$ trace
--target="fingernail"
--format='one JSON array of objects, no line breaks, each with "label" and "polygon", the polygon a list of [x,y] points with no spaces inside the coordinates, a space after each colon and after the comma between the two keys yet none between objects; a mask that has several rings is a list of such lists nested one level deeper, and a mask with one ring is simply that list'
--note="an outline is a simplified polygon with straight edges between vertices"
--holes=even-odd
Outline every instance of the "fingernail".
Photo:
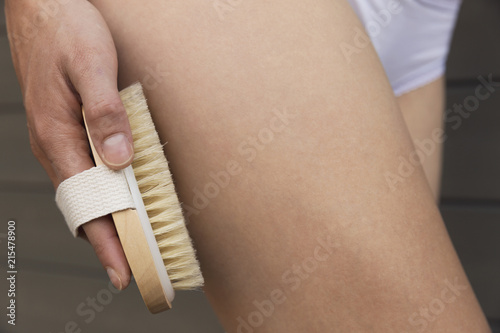
[{"label": "fingernail", "polygon": [[103,146],[103,157],[107,165],[118,166],[122,165],[130,160],[133,154],[133,150],[132,146],[125,135],[123,133],[119,133],[109,137],[104,141]]},{"label": "fingernail", "polygon": [[111,281],[115,288],[119,289],[117,290],[122,290],[123,287],[122,284],[121,280],[117,273],[116,274],[115,270],[110,267],[109,266],[106,270],[109,277]]}]

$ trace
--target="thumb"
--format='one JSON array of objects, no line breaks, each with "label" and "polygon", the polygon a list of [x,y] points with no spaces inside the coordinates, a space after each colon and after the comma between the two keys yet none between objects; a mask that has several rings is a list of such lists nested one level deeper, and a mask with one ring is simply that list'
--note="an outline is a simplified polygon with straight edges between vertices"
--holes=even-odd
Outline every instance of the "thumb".
[{"label": "thumb", "polygon": [[105,164],[110,168],[115,170],[125,168],[132,162],[133,156],[133,141],[126,111],[121,101],[117,87],[117,76],[116,71],[112,70],[105,71],[97,70],[102,74],[97,78],[92,78],[92,76],[85,76],[73,81],[76,89],[79,93],[82,101],[85,112],[85,116],[88,127],[89,133],[97,152]]}]

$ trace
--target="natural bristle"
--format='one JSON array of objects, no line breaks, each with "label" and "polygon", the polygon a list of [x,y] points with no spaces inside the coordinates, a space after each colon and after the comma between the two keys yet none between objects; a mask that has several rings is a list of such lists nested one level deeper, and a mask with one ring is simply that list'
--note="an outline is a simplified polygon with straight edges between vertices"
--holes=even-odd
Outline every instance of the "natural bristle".
[{"label": "natural bristle", "polygon": [[179,290],[194,289],[203,286],[203,279],[195,253],[185,223],[181,206],[178,199],[164,152],[153,122],[140,84],[137,83],[120,92],[122,100],[127,111],[133,136],[135,157],[132,165],[143,200],[168,274],[174,288]]}]

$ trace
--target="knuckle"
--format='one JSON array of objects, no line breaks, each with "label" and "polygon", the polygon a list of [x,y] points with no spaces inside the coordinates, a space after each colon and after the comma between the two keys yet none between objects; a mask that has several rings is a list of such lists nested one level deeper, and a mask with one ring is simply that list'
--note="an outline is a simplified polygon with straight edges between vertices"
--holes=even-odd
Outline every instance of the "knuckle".
[{"label": "knuckle", "polygon": [[92,243],[94,250],[99,258],[103,258],[107,253],[109,249],[109,245],[112,244],[117,236],[112,234],[108,234],[104,233],[104,234],[100,235],[99,239],[95,239]]},{"label": "knuckle", "polygon": [[89,105],[85,110],[88,122],[93,126],[99,127],[99,130],[106,132],[112,130],[121,125],[126,118],[125,111],[123,105],[119,99],[114,99],[110,100],[109,99],[105,100],[102,100],[93,104]]},{"label": "knuckle", "polygon": [[72,51],[66,63],[77,72],[81,80],[90,80],[98,78],[96,75],[101,74],[107,67],[117,67],[117,63],[116,50],[114,54],[106,48],[96,45],[78,45],[73,47]]},{"label": "knuckle", "polygon": [[43,156],[43,154],[38,143],[34,138],[34,137],[30,130],[29,138],[30,148],[33,154],[37,160],[40,160]]},{"label": "knuckle", "polygon": [[114,45],[101,42],[98,40],[86,40],[86,42],[82,43],[81,42],[72,44],[70,48],[69,56],[70,54],[72,62],[75,66],[86,67],[95,67],[95,64],[99,62],[95,60],[104,59],[117,54],[114,48]]},{"label": "knuckle", "polygon": [[105,246],[103,242],[98,241],[93,244],[93,247],[96,254],[99,258],[103,256],[106,252],[107,247]]},{"label": "knuckle", "polygon": [[94,64],[95,60],[98,55],[97,49],[87,46],[89,45],[73,45],[70,50],[67,56],[68,56],[67,60],[71,67],[76,68],[83,72],[82,74]]},{"label": "knuckle", "polygon": [[103,118],[109,118],[118,117],[122,116],[123,106],[119,99],[111,99],[102,99],[87,106],[86,110],[89,115],[93,120]]},{"label": "knuckle", "polygon": [[27,124],[30,138],[30,143],[33,152],[42,150],[43,152],[51,143],[53,130],[52,128],[53,122],[48,119],[48,115],[38,104],[32,94],[28,92],[25,97],[24,102],[25,107],[28,120]]},{"label": "knuckle", "polygon": [[88,156],[89,148],[86,133],[84,128],[78,125],[70,124],[61,125],[60,120],[39,116],[36,120],[28,124],[30,142],[30,146],[33,153],[37,158],[45,156],[53,162],[64,160],[70,157],[80,159]]},{"label": "knuckle", "polygon": [[51,135],[52,131],[47,124],[43,121],[39,121],[33,126],[29,126],[30,138],[30,143],[33,152],[37,151],[37,153],[41,153],[41,150],[44,150],[50,147],[52,142],[52,137]]}]

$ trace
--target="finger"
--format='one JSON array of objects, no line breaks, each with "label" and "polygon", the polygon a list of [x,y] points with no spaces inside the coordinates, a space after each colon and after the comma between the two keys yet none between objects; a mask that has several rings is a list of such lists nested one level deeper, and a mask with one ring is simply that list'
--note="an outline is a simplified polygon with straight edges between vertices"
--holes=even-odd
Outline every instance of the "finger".
[{"label": "finger", "polygon": [[[129,284],[131,275],[127,260],[126,260],[113,223],[109,216],[91,221],[83,225],[84,232],[78,234],[91,243],[101,263],[106,270],[111,281],[116,288],[120,290],[126,288]],[[56,189],[61,181],[54,170],[53,164],[48,158],[30,133],[30,142],[32,150],[34,154],[46,171],[53,183]],[[87,161],[79,161],[84,169],[88,163],[91,163],[90,158],[87,154],[86,157]],[[75,172],[69,170],[61,173],[69,175]],[[85,156],[85,153],[73,155],[74,156]],[[86,152],[85,148],[81,148]]]},{"label": "finger", "polygon": [[108,56],[103,56],[90,62],[83,71],[86,75],[69,75],[82,100],[89,132],[95,147],[100,157],[107,166],[113,169],[120,169],[129,165],[133,158],[133,142],[127,115],[120,98],[117,86],[117,75],[116,60],[110,55]]},{"label": "finger", "polygon": [[30,142],[31,150],[34,156],[35,156],[46,172],[50,179],[53,184],[54,188],[57,188],[59,184],[59,180],[49,160],[45,154],[40,148],[38,144],[34,138],[33,137],[31,133],[30,132],[29,138]]},{"label": "finger", "polygon": [[[55,174],[54,185],[56,187],[64,180],[93,167],[94,164],[90,156],[90,152],[86,132],[79,121],[70,117],[64,117],[60,119],[53,118],[48,121],[44,121],[41,119],[35,123],[36,131],[33,140],[37,142],[33,145],[42,152],[39,159],[46,170],[53,169],[53,175],[49,174],[52,180]],[[72,113],[80,109],[78,105],[66,107],[71,111],[67,113]],[[61,105],[61,109],[66,108]],[[63,115],[63,112],[58,113]]]},{"label": "finger", "polygon": [[83,228],[88,239],[95,251],[102,265],[106,270],[111,281],[115,287],[120,290],[124,289],[129,285],[131,276],[130,269],[117,234],[113,223],[110,217],[106,216],[107,217],[101,217],[83,225]]},{"label": "finger", "polygon": [[[46,170],[56,187],[64,180],[94,166],[90,154],[87,136],[85,130],[82,125],[81,108],[72,91],[65,85],[65,81],[62,79],[54,84],[58,85],[47,94],[33,98],[28,95],[27,109],[32,149],[35,154]],[[93,245],[99,259],[107,271],[115,287],[123,289],[130,283],[130,270],[119,241],[113,224],[110,217],[93,220],[85,224],[83,228],[89,241]],[[52,112],[43,112],[48,109]]]}]

